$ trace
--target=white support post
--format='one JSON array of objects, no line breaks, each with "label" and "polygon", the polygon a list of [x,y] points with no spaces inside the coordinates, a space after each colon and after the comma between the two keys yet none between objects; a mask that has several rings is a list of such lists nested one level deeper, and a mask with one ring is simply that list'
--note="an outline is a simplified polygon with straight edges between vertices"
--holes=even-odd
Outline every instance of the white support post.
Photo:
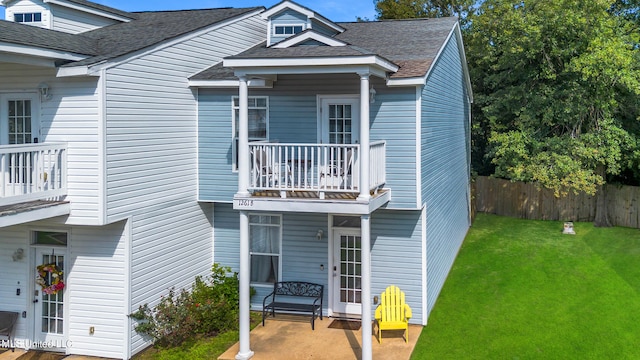
[{"label": "white support post", "polygon": [[368,201],[370,198],[369,186],[370,168],[369,160],[370,156],[370,139],[369,135],[370,129],[370,117],[369,108],[370,104],[369,93],[369,73],[360,73],[360,152],[359,156],[360,158],[359,191],[358,200],[363,201]]},{"label": "white support post", "polygon": [[234,359],[241,360],[249,360],[254,354],[250,347],[250,257],[249,232],[249,218],[246,211],[240,211],[240,260],[239,283],[240,302],[239,305],[239,350]]},{"label": "white support post", "polygon": [[371,279],[371,245],[370,222],[370,215],[361,215],[361,300],[362,312],[361,316],[362,326],[362,360],[372,360],[372,314]]},{"label": "white support post", "polygon": [[248,140],[248,84],[246,76],[239,76],[239,110],[238,133],[238,195],[243,196],[250,196],[248,190],[250,179],[250,158]]}]

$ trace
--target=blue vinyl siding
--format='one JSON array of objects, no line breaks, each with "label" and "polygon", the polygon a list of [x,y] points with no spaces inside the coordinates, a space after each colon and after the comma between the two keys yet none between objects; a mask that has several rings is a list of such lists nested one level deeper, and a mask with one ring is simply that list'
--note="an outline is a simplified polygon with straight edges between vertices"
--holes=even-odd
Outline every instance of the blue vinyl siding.
[{"label": "blue vinyl siding", "polygon": [[[379,295],[387,286],[394,284],[400,287],[405,293],[414,313],[413,323],[421,323],[423,315],[421,311],[422,306],[421,249],[421,224],[420,211],[402,211],[380,210],[373,214],[371,223],[372,243],[372,296]],[[325,285],[325,310],[329,303],[328,286],[330,266],[328,236],[328,214],[284,213],[282,217],[283,221],[282,259],[282,280],[308,281]],[[229,266],[235,271],[239,271],[239,212],[233,210],[231,204],[214,204],[214,261],[223,265]],[[253,286],[257,293],[252,299],[253,306],[260,308],[263,297],[270,292],[272,288],[261,286]],[[318,230],[323,230],[324,236],[319,241],[316,235]]]},{"label": "blue vinyl siding", "polygon": [[407,303],[411,306],[413,313],[412,323],[420,324],[423,320],[422,307],[422,274],[421,211],[402,211],[378,210],[372,216],[371,222],[372,250],[372,296],[379,296],[388,285],[395,285],[405,292]]},{"label": "blue vinyl siding", "polygon": [[371,141],[386,140],[387,164],[386,170],[387,184],[384,186],[392,190],[392,200],[387,204],[387,208],[400,209],[416,209],[416,123],[416,97],[414,88],[387,89],[374,85],[377,91],[375,103],[370,105],[370,115],[372,119],[370,135]]},{"label": "blue vinyl siding", "polygon": [[[374,78],[372,82],[377,91],[376,102],[371,105],[371,141],[387,140],[387,187],[392,189],[392,201],[388,204],[389,208],[416,209],[415,130],[415,89],[386,88],[383,82]],[[354,74],[340,76],[336,75],[279,76],[276,85],[273,89],[249,89],[249,96],[269,96],[269,134],[270,140],[282,143],[314,143],[318,142],[317,125],[317,95],[359,94],[359,77]],[[232,144],[231,99],[238,94],[236,89],[222,90],[200,89],[198,94],[199,140],[199,199],[203,201],[214,201],[231,202],[237,188],[237,173],[232,172]]]},{"label": "blue vinyl siding", "polygon": [[469,227],[469,215],[468,122],[468,98],[466,93],[465,80],[456,36],[452,36],[430,74],[423,94],[422,115],[422,151],[421,155],[422,177],[422,200],[426,207],[427,225],[427,236],[428,312],[432,309]]},{"label": "blue vinyl siding", "polygon": [[200,90],[198,104],[198,175],[199,179],[198,186],[198,199],[205,201],[215,200],[231,202],[234,194],[237,190],[237,172],[232,172],[232,102],[232,93],[228,92],[224,93],[204,90]]},{"label": "blue vinyl siding", "polygon": [[[327,214],[304,214],[288,213],[282,215],[283,223],[282,255],[281,253],[282,268],[281,281],[291,280],[312,282],[327,285],[329,267],[327,262],[328,258],[328,244],[326,235],[319,241],[316,236],[318,230],[322,229],[324,234],[328,234],[327,225]],[[230,266],[235,272],[239,271],[239,212],[232,209],[232,204],[215,204],[214,217],[214,261],[223,265]],[[262,299],[273,289],[263,286],[253,286],[257,293],[252,299],[252,304],[256,306],[262,306]],[[324,265],[324,270],[320,270],[320,265]],[[327,300],[325,293],[325,305]]]}]

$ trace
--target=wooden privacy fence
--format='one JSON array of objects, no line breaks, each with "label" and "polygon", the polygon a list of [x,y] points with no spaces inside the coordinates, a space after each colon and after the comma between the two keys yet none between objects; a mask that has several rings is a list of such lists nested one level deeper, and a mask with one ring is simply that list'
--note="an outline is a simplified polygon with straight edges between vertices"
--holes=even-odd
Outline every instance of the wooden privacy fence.
[{"label": "wooden privacy fence", "polygon": [[[534,183],[513,182],[506,180],[479,176],[475,182],[475,199],[476,211],[525,219],[542,220],[581,221],[591,222],[595,219],[596,197],[581,193],[576,195],[570,191],[566,197],[556,198],[551,190],[536,187]],[[640,228],[640,187],[612,185],[606,185],[607,199],[606,205],[610,220],[614,226]]]}]

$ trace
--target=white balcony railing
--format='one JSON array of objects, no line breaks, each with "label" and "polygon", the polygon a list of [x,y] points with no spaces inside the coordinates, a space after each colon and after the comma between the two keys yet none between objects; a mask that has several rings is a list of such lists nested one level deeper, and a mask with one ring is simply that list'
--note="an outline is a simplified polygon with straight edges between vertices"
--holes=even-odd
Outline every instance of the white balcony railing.
[{"label": "white balcony railing", "polygon": [[[329,144],[290,144],[253,142],[249,144],[251,157],[250,166],[250,190],[306,191],[327,192],[359,192],[359,164],[360,144],[337,145]],[[385,141],[381,141],[370,144],[370,181],[369,190],[375,189],[383,185],[386,180],[386,162]]]},{"label": "white balcony railing", "polygon": [[67,188],[66,163],[67,144],[41,144],[7,145],[0,146],[0,206],[11,205],[30,201],[50,199],[66,195]]}]

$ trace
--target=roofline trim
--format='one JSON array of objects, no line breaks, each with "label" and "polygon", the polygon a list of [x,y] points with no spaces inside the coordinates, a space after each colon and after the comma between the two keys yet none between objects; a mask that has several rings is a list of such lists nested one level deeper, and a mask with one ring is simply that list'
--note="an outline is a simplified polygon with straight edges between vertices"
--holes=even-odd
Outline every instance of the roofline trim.
[{"label": "roofline trim", "polygon": [[[225,79],[227,80],[189,80],[188,84],[189,87],[208,88],[239,88],[239,80]],[[248,86],[251,88],[273,88],[273,80],[267,79],[261,79],[248,79]]]},{"label": "roofline trim", "polygon": [[462,35],[458,22],[456,22],[443,43],[437,54],[433,59],[429,68],[424,76],[395,79],[391,79],[387,80],[387,86],[393,87],[394,86],[404,86],[425,85],[434,67],[454,33],[458,41],[458,50],[460,54],[463,72],[470,102],[473,103],[473,96],[469,72],[468,66],[464,49],[464,45],[462,42]]},{"label": "roofline trim", "polygon": [[223,66],[235,68],[237,72],[243,68],[262,68],[277,67],[282,68],[289,67],[293,68],[302,67],[353,66],[363,65],[380,67],[383,71],[394,72],[398,71],[399,66],[377,55],[367,55],[363,56],[350,56],[328,57],[280,58],[257,58],[223,59]]},{"label": "roofline trim", "polygon": [[68,60],[73,61],[79,61],[85,59],[90,56],[60,50],[48,49],[37,46],[33,46],[18,44],[4,42],[0,42],[0,52],[5,52],[9,53],[54,59]]},{"label": "roofline trim", "polygon": [[[260,7],[254,10],[210,25],[178,36],[171,39],[168,39],[152,45],[120,55],[110,59],[96,61],[96,63],[87,65],[80,65],[80,67],[91,67],[91,72],[116,67],[139,58],[175,45],[175,44],[190,40],[208,32],[224,27],[234,22],[243,20],[259,14],[262,10]],[[65,68],[74,68],[73,63]]]},{"label": "roofline trim", "polygon": [[289,67],[285,66],[279,67],[259,67],[240,69],[235,69],[234,74],[239,77],[244,76],[249,78],[254,77],[260,78],[269,75],[282,75],[280,74],[297,75],[324,74],[332,73],[341,74],[345,74],[349,73],[354,74],[367,74],[385,79],[387,75],[387,72],[379,67],[368,65],[345,65],[341,66],[305,66]]},{"label": "roofline trim", "polygon": [[268,20],[268,18],[277,13],[287,8],[301,13],[306,16],[310,19],[315,19],[327,26],[339,32],[343,32],[346,30],[344,28],[329,20],[323,16],[314,12],[314,11],[289,0],[285,0],[264,11],[261,16],[264,20]]},{"label": "roofline trim", "polygon": [[307,31],[288,38],[269,47],[276,48],[287,48],[301,43],[308,40],[315,40],[329,46],[346,46],[347,43],[325,35],[318,33],[314,31]]},{"label": "roofline trim", "polygon": [[77,4],[71,4],[65,1],[57,0],[42,0],[46,3],[49,3],[81,11],[108,18],[120,21],[127,22],[135,19],[135,17],[126,17],[109,12],[89,7],[84,6]]}]

